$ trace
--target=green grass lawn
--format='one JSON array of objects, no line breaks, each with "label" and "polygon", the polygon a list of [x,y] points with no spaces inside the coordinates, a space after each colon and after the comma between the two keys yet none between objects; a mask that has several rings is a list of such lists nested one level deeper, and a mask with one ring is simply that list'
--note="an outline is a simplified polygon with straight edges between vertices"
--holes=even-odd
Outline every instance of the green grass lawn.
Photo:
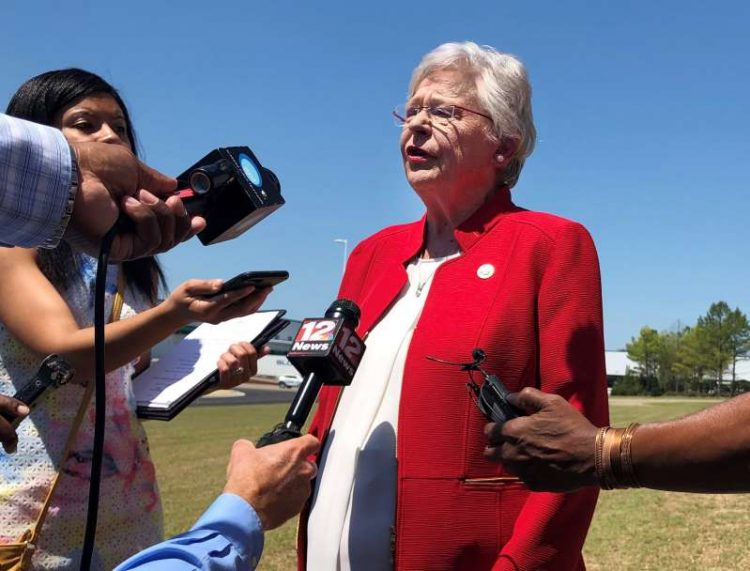
[{"label": "green grass lawn", "polygon": [[[648,490],[627,490],[602,493],[584,551],[588,568],[592,571],[617,570],[719,570],[750,569],[750,495],[704,495],[660,492]],[[146,423],[163,499],[167,534],[171,535],[187,529],[223,487],[226,463],[231,443],[240,436],[254,440],[282,418],[288,405],[193,407],[169,423],[152,422]],[[632,421],[644,422],[677,417],[710,405],[714,401],[685,399],[615,397],[611,401],[612,424],[620,426]],[[294,542],[296,521],[292,521],[268,534],[260,569],[286,571],[294,568]]]}]

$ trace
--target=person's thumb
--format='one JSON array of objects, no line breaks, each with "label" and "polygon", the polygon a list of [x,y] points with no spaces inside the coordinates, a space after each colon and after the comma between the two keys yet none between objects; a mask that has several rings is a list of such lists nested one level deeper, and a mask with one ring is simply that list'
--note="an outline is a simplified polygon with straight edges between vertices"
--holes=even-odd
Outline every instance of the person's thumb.
[{"label": "person's thumb", "polygon": [[177,179],[165,175],[142,162],[138,160],[138,189],[144,189],[160,197],[168,197],[177,189]]},{"label": "person's thumb", "polygon": [[307,434],[297,439],[296,440],[300,447],[300,455],[303,457],[308,457],[315,454],[319,451],[320,447],[320,442],[317,438],[310,434]]},{"label": "person's thumb", "polygon": [[187,295],[192,296],[208,296],[218,294],[224,282],[220,279],[191,279],[184,283],[184,290]]},{"label": "person's thumb", "polygon": [[540,411],[545,407],[550,396],[532,387],[525,387],[522,391],[508,395],[508,401],[513,405],[523,410],[528,414],[532,414]]}]

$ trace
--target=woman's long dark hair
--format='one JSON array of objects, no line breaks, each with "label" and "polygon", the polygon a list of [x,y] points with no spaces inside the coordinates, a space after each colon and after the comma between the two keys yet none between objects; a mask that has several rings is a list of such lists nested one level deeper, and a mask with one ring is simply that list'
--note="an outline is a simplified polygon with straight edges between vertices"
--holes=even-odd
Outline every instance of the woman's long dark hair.
[{"label": "woman's long dark hair", "polygon": [[[13,96],[6,110],[6,114],[42,124],[53,126],[56,116],[65,108],[82,98],[98,95],[112,96],[122,110],[131,144],[131,150],[137,155],[136,135],[131,122],[127,108],[117,90],[99,76],[81,69],[72,68],[47,72],[32,78],[23,84]],[[155,256],[122,263],[126,284],[145,295],[153,304],[157,302],[160,284],[166,288],[165,277]],[[38,249],[39,264],[42,271],[57,288],[62,289],[66,287],[78,272],[75,256],[70,246],[63,241],[54,249]]]}]

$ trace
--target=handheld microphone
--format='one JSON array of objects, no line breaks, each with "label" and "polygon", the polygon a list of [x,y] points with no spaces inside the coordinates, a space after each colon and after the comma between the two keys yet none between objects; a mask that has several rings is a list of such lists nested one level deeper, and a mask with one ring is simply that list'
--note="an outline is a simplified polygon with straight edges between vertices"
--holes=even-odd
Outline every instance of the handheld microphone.
[{"label": "handheld microphone", "polygon": [[287,357],[293,366],[304,375],[304,379],[287,413],[284,421],[258,440],[257,446],[260,447],[299,437],[320,390],[323,385],[349,386],[360,363],[366,347],[356,332],[360,317],[360,310],[354,302],[346,299],[339,299],[332,303],[322,318],[309,318],[304,320],[294,340]]},{"label": "handheld microphone", "polygon": [[[29,381],[14,394],[13,398],[25,404],[32,410],[36,407],[40,398],[50,389],[58,388],[66,384],[73,378],[74,370],[67,361],[58,355],[53,354],[46,357],[41,363],[39,370]],[[4,413],[0,413],[15,429],[24,417],[10,416]]]}]

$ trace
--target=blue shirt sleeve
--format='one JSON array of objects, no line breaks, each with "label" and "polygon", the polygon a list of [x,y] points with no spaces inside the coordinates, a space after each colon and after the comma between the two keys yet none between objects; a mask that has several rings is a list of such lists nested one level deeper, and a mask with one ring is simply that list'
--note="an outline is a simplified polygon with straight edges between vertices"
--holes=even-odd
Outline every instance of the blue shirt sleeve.
[{"label": "blue shirt sleeve", "polygon": [[72,212],[77,187],[74,178],[74,161],[71,149],[60,130],[0,114],[0,245],[30,247],[54,247],[62,237]]},{"label": "blue shirt sleeve", "polygon": [[255,511],[245,500],[234,494],[224,493],[207,509],[191,530],[149,548],[135,555],[118,566],[115,571],[137,570],[142,571],[192,571],[197,570],[224,571],[244,569],[255,569],[262,553],[264,540],[261,523]]}]

